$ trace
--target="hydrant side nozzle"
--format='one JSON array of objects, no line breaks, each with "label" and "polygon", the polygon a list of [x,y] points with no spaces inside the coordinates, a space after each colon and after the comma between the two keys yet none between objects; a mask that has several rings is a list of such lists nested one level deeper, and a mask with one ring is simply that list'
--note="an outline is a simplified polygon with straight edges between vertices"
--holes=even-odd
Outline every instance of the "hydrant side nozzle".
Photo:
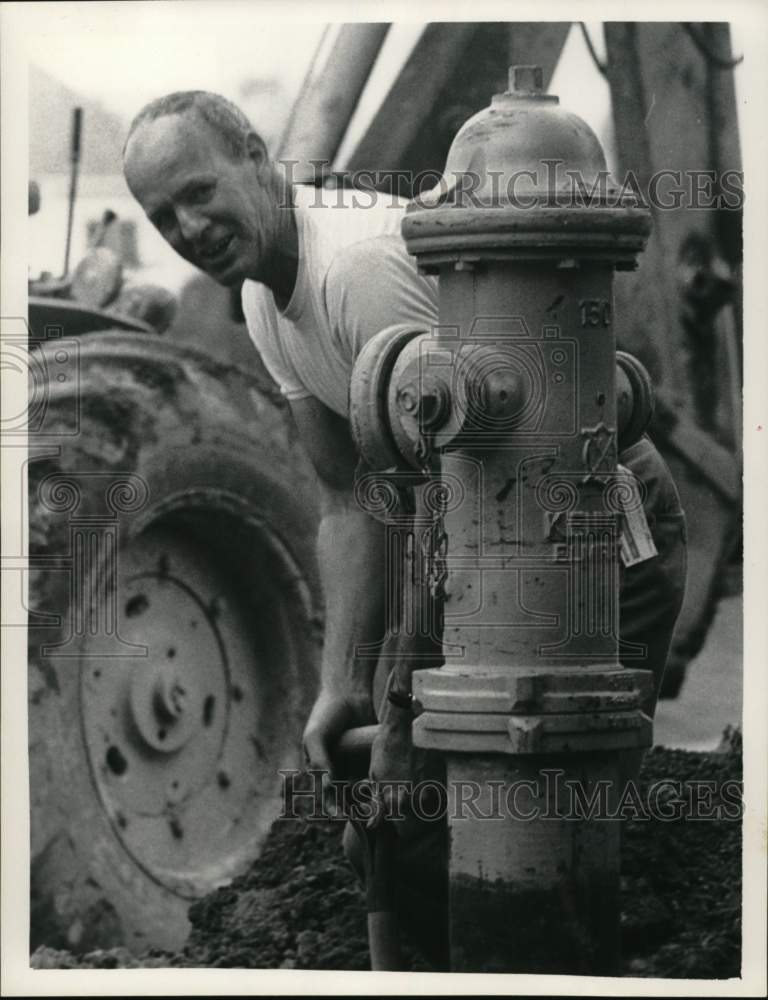
[{"label": "hydrant side nozzle", "polygon": [[646,431],[653,417],[654,409],[654,394],[650,376],[640,361],[632,355],[622,351],[616,351],[616,388],[617,422],[619,445],[622,450],[637,442]]}]

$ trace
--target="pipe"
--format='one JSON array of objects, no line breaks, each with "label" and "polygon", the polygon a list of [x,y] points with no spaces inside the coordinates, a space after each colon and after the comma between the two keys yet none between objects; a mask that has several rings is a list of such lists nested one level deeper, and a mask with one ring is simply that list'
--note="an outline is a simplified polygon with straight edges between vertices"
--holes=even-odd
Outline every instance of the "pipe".
[{"label": "pipe", "polygon": [[292,183],[315,182],[329,166],[337,151],[349,121],[362,93],[391,25],[384,23],[358,23],[341,25],[330,47],[324,37],[292,111],[278,148],[278,160],[294,162],[291,171]]}]

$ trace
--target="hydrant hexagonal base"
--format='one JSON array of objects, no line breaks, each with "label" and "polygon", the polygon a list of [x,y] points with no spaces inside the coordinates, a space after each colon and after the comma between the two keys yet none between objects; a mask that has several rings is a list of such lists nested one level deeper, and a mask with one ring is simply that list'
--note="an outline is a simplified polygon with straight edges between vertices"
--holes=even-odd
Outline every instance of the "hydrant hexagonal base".
[{"label": "hydrant hexagonal base", "polygon": [[422,713],[414,724],[414,742],[416,746],[450,752],[520,754],[641,748],[651,745],[651,721],[640,708],[652,688],[652,675],[647,671],[595,667],[572,670],[511,669],[507,671],[444,667],[414,672],[412,690]]}]

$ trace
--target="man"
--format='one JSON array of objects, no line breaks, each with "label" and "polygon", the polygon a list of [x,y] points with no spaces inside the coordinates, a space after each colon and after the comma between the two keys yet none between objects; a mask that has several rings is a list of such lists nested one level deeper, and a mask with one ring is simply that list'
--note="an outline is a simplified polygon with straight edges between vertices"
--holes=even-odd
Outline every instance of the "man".
[{"label": "man", "polygon": [[317,470],[322,489],[322,514],[318,544],[327,611],[320,694],[306,727],[305,748],[310,765],[331,771],[331,748],[344,730],[374,721],[371,686],[374,663],[354,657],[355,647],[376,642],[384,633],[384,588],[381,573],[371,570],[384,564],[384,527],[355,505],[354,475],[358,460],[346,420],[349,379],[355,357],[369,336],[394,322],[420,320],[430,325],[436,312],[435,282],[420,279],[398,233],[406,202],[390,198],[374,203],[373,194],[358,194],[358,208],[337,208],[337,193],[325,208],[314,188],[290,188],[269,158],[264,144],[238,109],[222,98],[198,92],[175,94],[151,103],[134,120],[124,149],[124,169],[128,186],[163,237],[182,256],[225,286],[243,283],[243,305],[251,336],[287,399],[304,444]]},{"label": "man", "polygon": [[[221,284],[232,287],[243,283],[243,307],[251,336],[287,400],[322,487],[322,513],[317,545],[327,606],[320,692],[306,726],[303,742],[309,766],[331,772],[332,747],[345,730],[375,721],[372,687],[375,662],[357,655],[359,647],[377,642],[384,635],[384,526],[361,510],[353,498],[358,459],[348,426],[347,399],[352,366],[361,348],[377,331],[398,321],[434,325],[437,308],[435,281],[420,277],[399,235],[405,202],[364,192],[330,193],[329,205],[314,188],[291,188],[240,111],[224,99],[204,92],[183,92],[151,102],[134,120],[124,149],[126,182],[155,226],[174,249]],[[646,666],[655,671],[657,692],[672,631],[682,598],[684,552],[682,516],[674,487],[655,449],[645,440],[620,457],[644,483],[659,557],[625,572],[622,589],[622,636],[650,646]],[[410,716],[405,700],[415,660],[403,649],[390,683],[395,695],[384,703],[379,737],[373,751],[371,770],[373,778],[402,778],[411,761]],[[445,955],[439,940],[431,941],[431,954]],[[415,846],[413,868],[419,870],[419,846]]]}]

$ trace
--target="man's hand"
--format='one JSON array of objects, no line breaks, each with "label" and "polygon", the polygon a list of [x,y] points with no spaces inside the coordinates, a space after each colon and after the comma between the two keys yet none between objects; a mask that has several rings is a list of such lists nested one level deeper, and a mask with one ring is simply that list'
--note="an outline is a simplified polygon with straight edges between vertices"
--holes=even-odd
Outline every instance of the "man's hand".
[{"label": "man's hand", "polygon": [[326,771],[330,777],[334,778],[332,756],[335,744],[346,730],[369,724],[376,721],[370,696],[363,694],[336,694],[326,689],[321,691],[314,705],[304,731],[303,741],[305,758],[308,769]]}]

